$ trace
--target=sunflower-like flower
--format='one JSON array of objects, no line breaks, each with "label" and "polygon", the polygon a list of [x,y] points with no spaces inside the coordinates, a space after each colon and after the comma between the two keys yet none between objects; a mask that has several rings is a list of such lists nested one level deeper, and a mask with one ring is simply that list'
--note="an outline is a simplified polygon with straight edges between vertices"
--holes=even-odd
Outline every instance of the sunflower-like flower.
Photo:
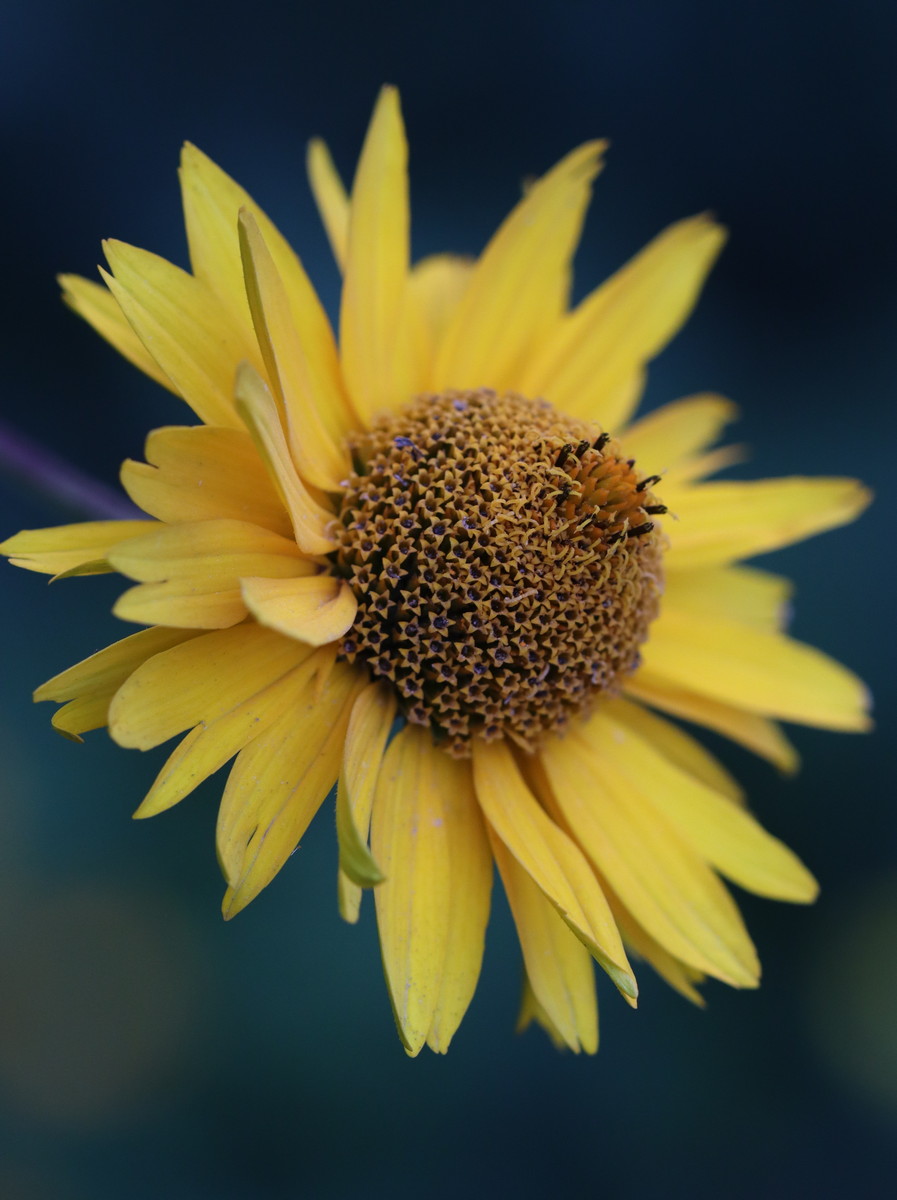
[{"label": "sunflower-like flower", "polygon": [[843,730],[866,729],[866,691],[847,670],[783,633],[789,583],[738,561],[854,519],[869,498],[854,480],[836,478],[704,483],[737,453],[710,449],[735,409],[718,395],[692,395],[630,423],[649,362],[684,322],[726,235],[705,215],[675,223],[573,309],[568,304],[572,257],[605,144],[577,148],[531,186],[475,262],[440,254],[410,266],[407,151],[397,91],[384,88],[373,113],[350,198],[322,142],[309,147],[310,181],[343,278],[338,340],[298,257],[248,194],[192,145],[184,148],[181,177],[192,274],[132,245],[108,242],[105,286],[64,276],[67,302],[140,369],[184,399],[202,423],[153,431],[143,463],[126,461],[121,478],[128,495],[152,520],[101,521],[17,534],[2,547],[17,565],[58,576],[117,571],[134,582],[114,606],[117,617],[145,627],[40,686],[35,697],[63,702],[52,723],[72,738],[104,725],[118,744],[148,750],[184,733],[135,815],[144,818],[170,808],[233,758],[216,825],[227,918],[241,911],[281,870],[335,784],[341,913],[356,921],[363,887],[373,887],[388,990],[405,1050],[446,1050],[476,989],[496,863],[517,926],[525,969],[521,1025],[536,1019],[558,1044],[593,1052],[598,1042],[593,957],[632,1005],[638,992],[627,948],[693,1000],[705,976],[752,988],[760,975],[755,950],[720,875],[761,896],[807,903],[817,888],[804,865],[750,816],[737,783],[697,740],[661,713],[714,729],[790,771],[797,758],[775,719]]}]

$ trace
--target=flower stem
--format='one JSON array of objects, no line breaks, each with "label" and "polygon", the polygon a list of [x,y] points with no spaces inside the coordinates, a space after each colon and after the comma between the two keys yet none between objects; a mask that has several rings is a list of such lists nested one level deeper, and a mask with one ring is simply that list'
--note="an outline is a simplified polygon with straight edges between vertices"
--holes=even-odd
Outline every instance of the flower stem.
[{"label": "flower stem", "polygon": [[28,491],[77,516],[95,519],[130,519],[143,515],[128,499],[103,483],[82,472],[62,458],[30,438],[0,422],[0,473],[18,484],[23,484]]}]

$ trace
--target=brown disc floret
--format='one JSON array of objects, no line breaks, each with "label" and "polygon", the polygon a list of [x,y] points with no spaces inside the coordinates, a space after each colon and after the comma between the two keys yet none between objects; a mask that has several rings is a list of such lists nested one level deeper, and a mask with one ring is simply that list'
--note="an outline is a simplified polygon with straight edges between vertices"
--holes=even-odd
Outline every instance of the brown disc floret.
[{"label": "brown disc floret", "polygon": [[657,611],[661,586],[660,535],[651,517],[665,511],[649,491],[656,477],[641,479],[614,439],[594,426],[562,417],[547,403],[483,389],[422,396],[351,442],[355,469],[343,491],[332,561],[336,572],[348,580],[359,602],[356,620],[340,644],[340,654],[392,683],[407,720],[431,727],[438,743],[457,756],[470,755],[473,736],[492,740],[507,736],[531,751],[548,731],[559,731],[602,695],[613,694],[638,661],[638,650]]}]

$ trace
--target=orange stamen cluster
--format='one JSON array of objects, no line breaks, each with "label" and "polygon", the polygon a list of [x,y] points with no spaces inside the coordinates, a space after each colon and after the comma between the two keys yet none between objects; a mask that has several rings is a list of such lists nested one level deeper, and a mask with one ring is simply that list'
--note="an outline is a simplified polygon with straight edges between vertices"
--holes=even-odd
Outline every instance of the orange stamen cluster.
[{"label": "orange stamen cluster", "polygon": [[357,619],[339,646],[347,661],[365,663],[373,676],[391,681],[407,720],[432,727],[436,740],[457,757],[469,755],[471,738],[509,738],[531,751],[548,731],[559,731],[600,696],[614,693],[637,662],[638,650],[657,611],[661,586],[660,537],[650,516],[665,511],[642,481],[615,441],[595,427],[561,417],[547,403],[482,389],[421,396],[399,413],[385,417],[352,444],[355,470],[342,495],[333,568],[350,582],[358,601]]}]

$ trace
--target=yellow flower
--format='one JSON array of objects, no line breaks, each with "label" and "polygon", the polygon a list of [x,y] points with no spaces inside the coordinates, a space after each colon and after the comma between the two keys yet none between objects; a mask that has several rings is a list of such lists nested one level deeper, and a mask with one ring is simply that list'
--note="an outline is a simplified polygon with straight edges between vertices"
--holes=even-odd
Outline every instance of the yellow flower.
[{"label": "yellow flower", "polygon": [[690,998],[707,975],[742,988],[758,983],[757,954],[720,875],[759,895],[807,903],[817,888],[803,864],[749,815],[739,786],[701,744],[658,711],[719,731],[789,771],[797,758],[775,719],[843,730],[867,729],[865,689],[845,668],[784,634],[788,582],[737,562],[854,519],[869,499],[857,482],[839,478],[703,483],[736,454],[709,449],[736,410],[714,394],[685,397],[630,424],[648,364],[685,321],[726,235],[705,215],[675,223],[572,310],[568,306],[570,263],[605,145],[580,146],[530,188],[476,262],[441,254],[410,266],[406,147],[397,91],[385,88],[376,106],[349,199],[321,142],[310,146],[309,177],[343,277],[338,341],[298,258],[250,197],[192,145],[184,149],[181,174],[192,274],[122,242],[107,242],[106,287],[64,276],[66,301],[133,363],[186,401],[202,424],[153,431],[143,463],[125,462],[121,482],[151,521],[103,521],[21,533],[2,547],[19,566],[56,575],[117,571],[135,582],[114,607],[118,617],[147,627],[49,680],[35,697],[63,702],[52,723],[70,737],[106,725],[119,745],[149,749],[185,732],[135,815],[148,817],[172,806],[232,758],[216,829],[228,918],[250,903],[284,865],[336,781],[342,915],[356,921],[363,886],[373,886],[388,989],[405,1049],[446,1051],[476,988],[496,862],[518,931],[526,970],[521,1025],[535,1018],[558,1044],[593,1051],[598,1043],[593,957],[631,1004],[638,995],[627,947]]}]

